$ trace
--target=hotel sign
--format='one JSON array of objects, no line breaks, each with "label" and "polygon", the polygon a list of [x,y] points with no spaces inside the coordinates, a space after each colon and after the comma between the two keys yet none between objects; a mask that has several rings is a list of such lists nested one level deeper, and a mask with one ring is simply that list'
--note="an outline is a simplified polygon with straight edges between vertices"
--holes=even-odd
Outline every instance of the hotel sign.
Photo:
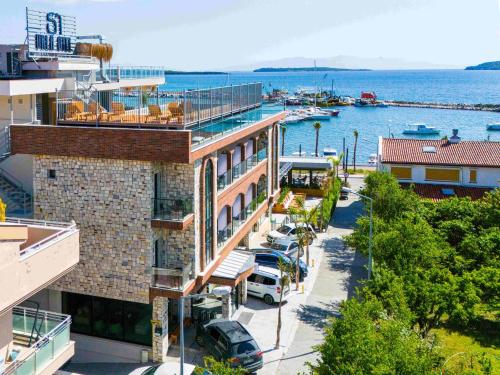
[{"label": "hotel sign", "polygon": [[65,16],[55,12],[48,12],[38,11],[26,8],[27,39],[29,55],[33,57],[48,57],[72,54],[75,46],[76,38],[76,17]]}]

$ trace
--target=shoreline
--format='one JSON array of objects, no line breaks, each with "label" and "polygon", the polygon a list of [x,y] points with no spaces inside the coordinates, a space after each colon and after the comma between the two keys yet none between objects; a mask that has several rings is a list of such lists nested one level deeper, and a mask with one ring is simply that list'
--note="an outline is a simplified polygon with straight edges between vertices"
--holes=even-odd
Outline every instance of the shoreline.
[{"label": "shoreline", "polygon": [[450,103],[442,103],[420,102],[401,101],[395,100],[390,101],[388,100],[384,102],[389,106],[400,107],[429,108],[434,109],[468,110],[471,111],[481,111],[496,112],[500,112],[500,105],[494,104],[472,104]]}]

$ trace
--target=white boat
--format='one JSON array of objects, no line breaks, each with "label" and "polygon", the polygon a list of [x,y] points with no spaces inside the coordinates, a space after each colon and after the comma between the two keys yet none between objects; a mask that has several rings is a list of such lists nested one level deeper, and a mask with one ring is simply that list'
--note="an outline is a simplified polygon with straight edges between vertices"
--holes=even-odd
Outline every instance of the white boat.
[{"label": "white boat", "polygon": [[332,115],[331,114],[316,107],[308,107],[298,111],[305,116],[304,120],[328,120],[330,119]]},{"label": "white boat", "polygon": [[500,131],[500,123],[491,123],[487,125],[487,130],[492,131]]},{"label": "white boat", "polygon": [[438,135],[441,131],[437,129],[436,128],[422,123],[421,123],[416,124],[409,125],[409,127],[402,132],[403,134],[410,135]]},{"label": "white boat", "polygon": [[370,154],[368,161],[368,165],[371,166],[375,165],[377,162],[377,154]]},{"label": "white boat", "polygon": [[300,151],[302,152],[296,151],[298,152],[294,152],[293,151],[292,156],[301,157],[305,157],[307,156],[307,152],[305,151]]},{"label": "white boat", "polygon": [[337,150],[333,148],[329,147],[325,147],[323,150],[323,156],[326,157],[332,157],[336,158],[338,157]]},{"label": "white boat", "polygon": [[283,121],[284,123],[289,124],[297,123],[303,120],[304,119],[303,117],[298,115],[291,114],[287,116],[286,116],[284,120]]}]

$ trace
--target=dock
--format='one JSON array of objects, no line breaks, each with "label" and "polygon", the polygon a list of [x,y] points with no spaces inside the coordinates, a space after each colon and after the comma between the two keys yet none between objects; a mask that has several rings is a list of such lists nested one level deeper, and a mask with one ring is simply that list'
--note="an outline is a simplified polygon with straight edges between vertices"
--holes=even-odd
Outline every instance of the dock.
[{"label": "dock", "polygon": [[388,106],[401,107],[429,108],[434,109],[443,109],[460,110],[479,111],[500,112],[500,105],[496,104],[475,104],[453,103],[439,103],[423,102],[419,102],[401,101],[394,100],[390,101],[384,101]]}]

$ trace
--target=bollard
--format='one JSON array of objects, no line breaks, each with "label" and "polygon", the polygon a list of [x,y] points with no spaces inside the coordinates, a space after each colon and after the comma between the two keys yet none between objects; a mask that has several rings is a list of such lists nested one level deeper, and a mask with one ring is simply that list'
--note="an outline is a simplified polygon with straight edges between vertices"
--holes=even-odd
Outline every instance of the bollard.
[{"label": "bollard", "polygon": [[313,258],[312,260],[312,267],[313,269],[315,265],[315,261]]},{"label": "bollard", "polygon": [[302,284],[301,287],[301,294],[304,294],[304,284]]}]

